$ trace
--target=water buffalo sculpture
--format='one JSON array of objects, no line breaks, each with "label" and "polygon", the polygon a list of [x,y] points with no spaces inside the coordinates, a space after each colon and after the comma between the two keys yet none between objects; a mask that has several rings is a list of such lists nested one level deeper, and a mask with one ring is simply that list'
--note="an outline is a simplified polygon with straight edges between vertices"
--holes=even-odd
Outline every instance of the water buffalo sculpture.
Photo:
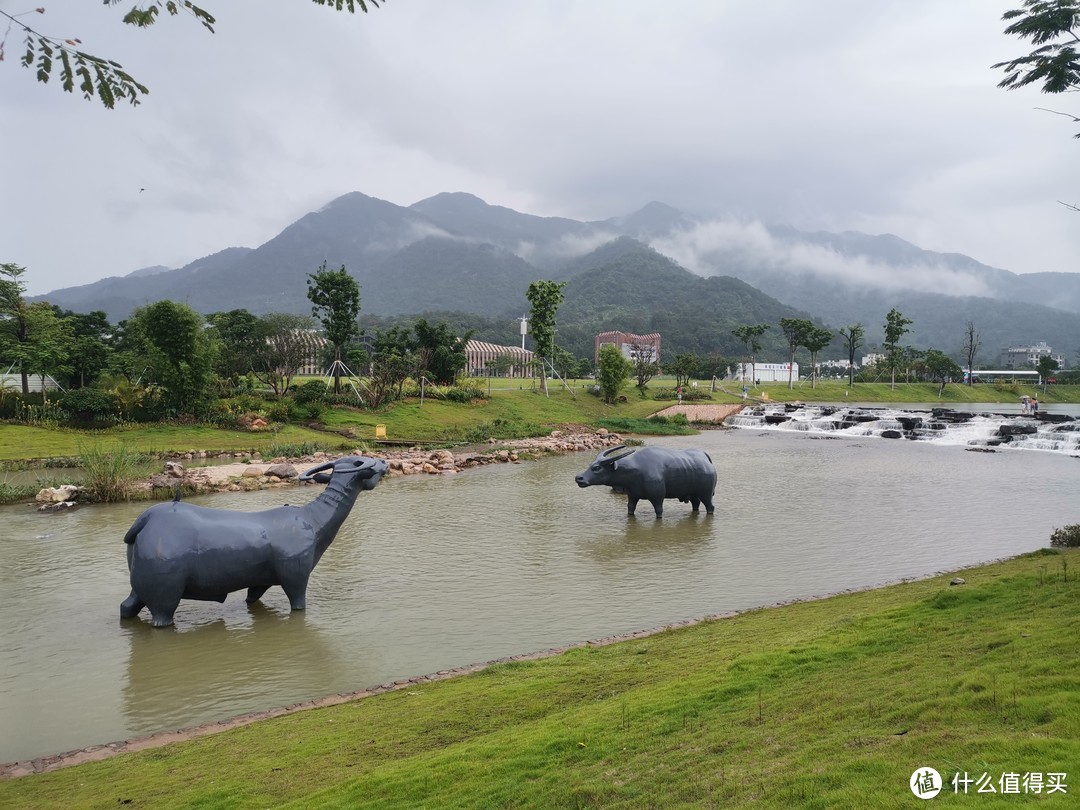
[{"label": "water buffalo sculpture", "polygon": [[180,502],[179,495],[173,502],[154,505],[140,515],[125,535],[132,593],[120,605],[121,618],[132,618],[149,606],[154,627],[170,626],[180,599],[224,602],[229,593],[247,588],[247,603],[255,602],[272,586],[281,585],[295,611],[306,607],[306,589],[311,571],[334,539],[360,492],[373,489],[389,468],[384,460],[363,456],[350,456],[320,465],[299,476],[300,480],[328,484],[317,498],[303,506],[285,506],[258,512],[244,512],[203,507]]},{"label": "water buffalo sculpture", "polygon": [[628,514],[633,516],[639,500],[645,499],[653,505],[656,517],[662,517],[664,499],[677,499],[682,502],[689,502],[695,512],[703,502],[709,515],[715,511],[712,500],[716,482],[716,471],[711,459],[705,451],[697,449],[677,450],[655,447],[627,448],[624,444],[600,453],[589,468],[574,477],[579,487],[602,485],[626,492],[628,499]]}]

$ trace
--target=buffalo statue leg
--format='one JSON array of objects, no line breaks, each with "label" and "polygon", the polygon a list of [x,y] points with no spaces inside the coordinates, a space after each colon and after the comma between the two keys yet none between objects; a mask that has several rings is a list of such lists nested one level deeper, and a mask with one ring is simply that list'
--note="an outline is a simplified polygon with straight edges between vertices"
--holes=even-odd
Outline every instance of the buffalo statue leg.
[{"label": "buffalo statue leg", "polygon": [[658,498],[650,501],[654,508],[656,518],[661,518],[663,515],[664,498]]},{"label": "buffalo statue leg", "polygon": [[246,601],[249,604],[256,602],[263,596],[270,586],[264,586],[262,587],[250,587],[247,592]]},{"label": "buffalo statue leg", "polygon": [[628,495],[628,515],[634,515],[639,499],[639,498],[632,496]]},{"label": "buffalo statue leg", "polygon": [[714,514],[714,507],[711,496],[704,496],[702,500],[706,508],[706,512],[710,515]]},{"label": "buffalo statue leg", "polygon": [[152,618],[152,626],[157,627],[166,627],[174,624],[174,613],[180,602],[180,598],[178,595],[174,600],[162,601],[148,605],[150,609]]},{"label": "buffalo statue leg", "polygon": [[133,589],[129,596],[120,604],[120,617],[126,619],[131,618],[135,618],[146,605],[138,596]]},{"label": "buffalo statue leg", "polygon": [[164,627],[172,625],[174,614],[181,600],[183,593],[183,583],[176,583],[174,587],[168,588],[162,587],[144,600],[151,613],[153,627]]},{"label": "buffalo statue leg", "polygon": [[292,610],[304,610],[306,607],[306,589],[308,582],[308,575],[300,576],[298,575],[282,582],[282,588],[289,599]]}]

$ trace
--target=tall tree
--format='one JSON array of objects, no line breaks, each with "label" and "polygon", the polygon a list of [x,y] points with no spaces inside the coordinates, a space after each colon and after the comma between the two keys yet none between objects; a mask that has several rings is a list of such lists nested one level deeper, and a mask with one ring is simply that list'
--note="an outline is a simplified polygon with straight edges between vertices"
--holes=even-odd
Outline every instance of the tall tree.
[{"label": "tall tree", "polygon": [[615,345],[610,343],[601,346],[597,372],[597,383],[604,401],[609,404],[614,404],[618,399],[619,394],[625,384],[630,378],[632,370],[632,363]]},{"label": "tall tree", "polygon": [[636,384],[640,395],[644,398],[646,385],[659,372],[659,365],[656,360],[656,353],[652,344],[644,343],[634,343],[629,346],[629,356],[632,366],[632,373],[636,379]]},{"label": "tall tree", "polygon": [[312,305],[312,316],[320,321],[332,346],[334,353],[332,368],[335,395],[341,393],[342,352],[344,346],[361,335],[358,319],[360,309],[360,286],[343,265],[337,270],[328,270],[325,260],[316,272],[307,276],[307,296]]},{"label": "tall tree", "polygon": [[849,388],[853,386],[854,378],[856,352],[863,344],[863,339],[865,335],[865,328],[863,324],[859,323],[839,328],[839,334],[844,338],[848,354],[848,376]]},{"label": "tall tree", "polygon": [[206,317],[218,337],[220,344],[217,365],[217,373],[226,379],[235,379],[251,371],[258,355],[263,349],[263,337],[260,333],[259,318],[247,310],[242,308],[223,312],[212,313]]},{"label": "tall tree", "polygon": [[1051,374],[1059,368],[1058,361],[1049,355],[1041,355],[1036,364],[1036,369],[1039,373],[1043,391],[1045,392],[1047,381]]},{"label": "tall tree", "polygon": [[376,332],[373,343],[373,354],[371,360],[371,372],[368,383],[369,406],[375,409],[391,399],[400,399],[403,395],[404,384],[416,367],[416,345],[409,328],[400,326],[396,326]]},{"label": "tall tree", "polygon": [[73,335],[70,323],[60,318],[53,306],[44,301],[38,301],[29,304],[25,309],[26,341],[18,345],[17,357],[21,366],[29,372],[40,376],[43,391],[45,387],[45,378],[62,376],[71,369],[68,363],[72,351]]},{"label": "tall tree", "polygon": [[415,335],[415,350],[417,357],[417,371],[429,375],[434,382],[441,385],[452,385],[457,376],[467,365],[466,344],[472,335],[471,331],[462,336],[456,335],[444,320],[432,326],[425,318],[419,318],[413,328]]},{"label": "tall tree", "polygon": [[76,313],[69,310],[59,310],[58,315],[69,324],[72,334],[72,340],[68,359],[65,366],[68,370],[66,377],[67,387],[85,387],[93,384],[108,366],[112,350],[110,342],[114,329],[104,311],[96,310],[89,313]]},{"label": "tall tree", "polygon": [[557,311],[564,299],[564,289],[567,283],[548,280],[539,280],[530,283],[525,294],[531,305],[530,322],[541,372],[541,383],[545,396],[549,396],[546,366],[554,354]]},{"label": "tall tree", "polygon": [[180,415],[197,414],[211,399],[217,345],[206,329],[204,318],[186,305],[164,300],[136,309],[126,324],[127,336],[146,363],[144,375],[159,387],[166,415]]},{"label": "tall tree", "polygon": [[22,278],[27,268],[13,263],[2,263],[0,267],[0,317],[0,347],[0,360],[6,364],[18,364],[23,395],[29,393],[28,372],[21,357],[24,351],[23,346],[29,341],[29,327],[27,321],[27,305],[24,296],[26,286]]},{"label": "tall tree", "polygon": [[931,348],[926,351],[919,360],[923,372],[928,379],[939,383],[939,397],[941,396],[947,383],[962,376],[963,371],[952,359],[939,350]]},{"label": "tall tree", "polygon": [[761,350],[762,345],[758,339],[770,328],[770,324],[760,324],[756,325],[742,325],[732,330],[732,334],[745,345],[751,364],[751,379],[756,387],[756,354]]},{"label": "tall tree", "polygon": [[891,370],[891,389],[895,391],[895,372],[900,359],[901,352],[900,341],[904,334],[911,331],[907,328],[913,321],[903,316],[896,308],[892,308],[887,314],[884,328],[885,336],[883,344],[886,351],[886,358]]},{"label": "tall tree", "polygon": [[[34,12],[43,14],[46,8],[40,7],[12,15],[0,9],[0,16],[9,19],[8,29],[15,25],[23,32],[26,51],[20,61],[25,67],[34,69],[39,82],[47,83],[58,65],[62,90],[73,93],[75,85],[87,100],[97,97],[106,108],[113,109],[117,101],[126,99],[133,105],[139,104],[139,97],[148,93],[148,88],[137,81],[116,62],[81,50],[79,38],[64,38],[44,35],[33,29],[23,17]],[[213,15],[190,0],[147,0],[136,5],[121,19],[124,23],[140,28],[151,27],[162,15],[175,16],[184,13],[199,21],[212,34],[217,21]],[[311,0],[316,4],[340,11],[345,9],[353,14],[357,8],[366,13],[369,7],[376,8],[386,0]],[[105,0],[105,5],[114,5],[118,0]]]},{"label": "tall tree", "polygon": [[826,328],[812,325],[803,337],[802,345],[810,352],[811,362],[812,388],[816,389],[817,369],[817,356],[818,352],[828,346],[831,342],[834,336],[832,331]]},{"label": "tall tree", "polygon": [[674,359],[664,365],[664,370],[675,377],[677,387],[685,387],[689,382],[690,378],[699,367],[701,363],[699,359],[695,354],[685,352],[676,355]]},{"label": "tall tree", "polygon": [[789,389],[793,389],[793,378],[796,352],[799,347],[803,345],[807,337],[815,327],[811,320],[795,318],[781,318],[780,326],[788,345],[789,351]]},{"label": "tall tree", "polygon": [[974,322],[970,320],[965,324],[963,351],[966,358],[967,368],[967,382],[968,386],[973,386],[974,368],[974,362],[981,344],[980,335]]},{"label": "tall tree", "polygon": [[251,369],[261,381],[271,386],[276,395],[282,396],[287,393],[295,376],[299,371],[312,348],[312,334],[313,320],[306,316],[287,313],[271,313],[258,318],[254,332],[259,340],[251,355]]}]

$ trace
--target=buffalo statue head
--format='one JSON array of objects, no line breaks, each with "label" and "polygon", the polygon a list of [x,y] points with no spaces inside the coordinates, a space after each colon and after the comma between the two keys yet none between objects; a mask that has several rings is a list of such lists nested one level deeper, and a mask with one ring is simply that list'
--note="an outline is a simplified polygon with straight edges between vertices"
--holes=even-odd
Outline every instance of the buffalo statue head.
[{"label": "buffalo statue head", "polygon": [[362,490],[372,490],[389,468],[385,460],[364,456],[348,456],[316,466],[299,476],[298,480],[304,482],[310,481],[326,484],[332,480],[337,480],[346,485],[355,481],[359,482]]}]

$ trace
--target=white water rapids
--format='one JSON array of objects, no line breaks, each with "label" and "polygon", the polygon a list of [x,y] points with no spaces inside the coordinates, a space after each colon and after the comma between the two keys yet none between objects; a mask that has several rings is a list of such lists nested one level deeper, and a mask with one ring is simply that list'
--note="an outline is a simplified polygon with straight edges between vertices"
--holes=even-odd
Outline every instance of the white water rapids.
[{"label": "white water rapids", "polygon": [[741,428],[804,432],[840,436],[919,440],[944,445],[962,445],[982,449],[1035,450],[1080,456],[1080,420],[1064,414],[1041,414],[1037,417],[1025,414],[963,411],[944,408],[908,410],[891,407],[874,407],[789,403],[767,403],[750,406],[727,420],[726,424]]}]

